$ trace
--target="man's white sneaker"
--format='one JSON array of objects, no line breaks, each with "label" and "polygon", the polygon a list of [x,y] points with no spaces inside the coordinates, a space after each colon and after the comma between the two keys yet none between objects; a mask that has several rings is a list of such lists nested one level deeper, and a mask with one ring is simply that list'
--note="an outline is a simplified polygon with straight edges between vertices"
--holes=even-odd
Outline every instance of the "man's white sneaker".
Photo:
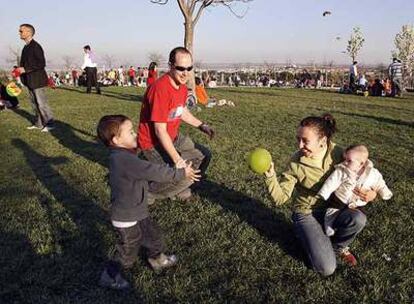
[{"label": "man's white sneaker", "polygon": [[48,132],[54,129],[53,127],[46,126],[40,130],[42,131],[40,132]]},{"label": "man's white sneaker", "polygon": [[41,128],[35,125],[34,125],[27,127],[28,130],[41,129]]}]

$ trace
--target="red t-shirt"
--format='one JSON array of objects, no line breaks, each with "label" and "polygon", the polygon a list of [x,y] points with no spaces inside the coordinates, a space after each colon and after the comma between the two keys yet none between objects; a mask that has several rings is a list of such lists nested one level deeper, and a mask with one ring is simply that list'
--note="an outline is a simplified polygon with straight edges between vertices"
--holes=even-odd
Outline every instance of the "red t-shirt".
[{"label": "red t-shirt", "polygon": [[153,70],[149,70],[148,74],[147,83],[147,87],[151,86],[154,83],[158,76],[157,73],[157,71]]},{"label": "red t-shirt", "polygon": [[163,122],[167,123],[167,131],[173,142],[178,134],[181,121],[181,116],[185,106],[188,91],[186,85],[180,85],[178,89],[175,89],[171,84],[169,75],[165,74],[150,86],[146,91],[141,109],[140,120],[138,127],[138,145],[141,150],[148,150],[160,143],[155,133],[154,122]]},{"label": "red t-shirt", "polygon": [[135,70],[131,68],[132,69],[129,69],[128,73],[129,77],[135,77]]}]

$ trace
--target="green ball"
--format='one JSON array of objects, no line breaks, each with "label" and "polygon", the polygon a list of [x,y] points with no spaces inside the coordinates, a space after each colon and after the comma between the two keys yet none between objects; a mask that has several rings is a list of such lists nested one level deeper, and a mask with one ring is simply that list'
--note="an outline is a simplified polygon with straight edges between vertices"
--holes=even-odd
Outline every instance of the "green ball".
[{"label": "green ball", "polygon": [[266,149],[261,148],[257,148],[251,152],[250,153],[248,157],[248,164],[251,170],[255,172],[255,173],[262,174],[269,170],[270,166],[271,166],[272,158],[270,154]]}]

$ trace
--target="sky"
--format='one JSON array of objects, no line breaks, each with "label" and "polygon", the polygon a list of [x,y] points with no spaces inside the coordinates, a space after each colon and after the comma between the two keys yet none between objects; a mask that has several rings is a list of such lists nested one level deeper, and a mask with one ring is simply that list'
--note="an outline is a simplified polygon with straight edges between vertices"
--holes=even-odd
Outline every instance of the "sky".
[{"label": "sky", "polygon": [[[338,64],[346,63],[351,60],[343,52],[353,27],[358,25],[364,34],[365,43],[358,59],[361,64],[389,63],[394,44],[394,38],[404,24],[414,24],[414,0],[293,0],[287,1],[275,0],[254,0],[246,5],[239,3],[233,8],[241,13],[248,8],[247,14],[241,19],[236,17],[224,6],[210,7],[205,10],[195,29],[194,54],[196,60],[205,63],[260,63],[267,62],[284,63],[289,61],[295,63],[324,63],[332,61]],[[63,56],[71,56],[76,58],[76,64],[80,64],[83,56],[82,46],[89,44],[98,56],[113,55],[117,63],[148,64],[148,53],[153,52],[162,53],[166,58],[173,47],[183,44],[184,30],[182,15],[175,0],[171,0],[165,5],[152,4],[149,0],[74,0],[70,1],[42,0],[9,1],[0,12],[0,65],[5,66],[9,53],[9,47],[22,49],[23,44],[18,35],[18,26],[23,23],[33,24],[36,29],[35,39],[43,46],[49,65],[61,65]],[[332,11],[331,15],[323,18],[322,13],[327,10]]]}]

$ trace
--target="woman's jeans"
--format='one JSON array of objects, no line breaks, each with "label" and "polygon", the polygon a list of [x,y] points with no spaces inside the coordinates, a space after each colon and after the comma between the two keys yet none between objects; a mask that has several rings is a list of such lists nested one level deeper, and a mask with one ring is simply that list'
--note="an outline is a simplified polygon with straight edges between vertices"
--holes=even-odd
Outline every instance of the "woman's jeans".
[{"label": "woman's jeans", "polygon": [[324,228],[324,218],[325,210],[315,211],[310,214],[306,214],[294,213],[292,216],[295,232],[301,243],[310,261],[312,268],[323,276],[328,276],[334,273],[336,266],[336,259],[335,252],[349,246],[359,232],[363,229],[366,224],[367,219],[364,213],[357,209],[344,208],[340,212],[332,226],[336,231],[334,236],[330,239],[325,233]]}]

